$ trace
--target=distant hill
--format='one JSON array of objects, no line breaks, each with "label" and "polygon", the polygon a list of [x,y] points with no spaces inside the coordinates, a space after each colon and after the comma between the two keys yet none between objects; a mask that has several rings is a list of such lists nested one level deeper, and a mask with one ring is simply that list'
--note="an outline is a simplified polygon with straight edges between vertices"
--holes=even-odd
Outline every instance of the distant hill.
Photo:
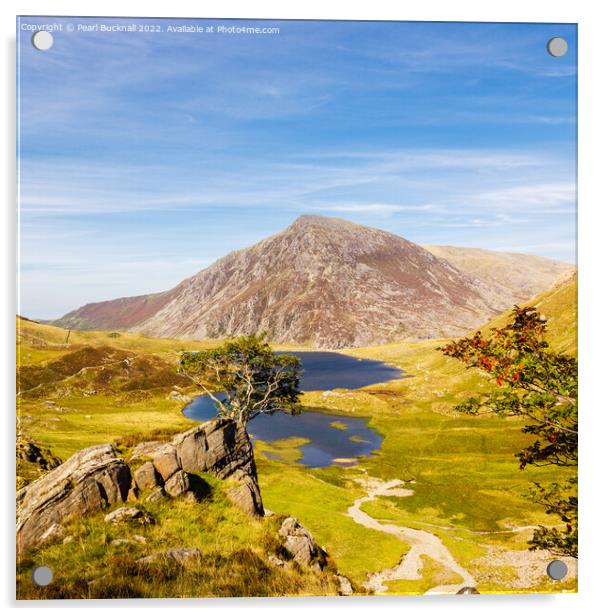
[{"label": "distant hill", "polygon": [[555,277],[572,266],[537,257],[444,247],[424,248],[388,232],[359,225],[341,219],[318,216],[302,216],[285,230],[246,249],[231,253],[165,293],[125,298],[90,304],[71,312],[54,323],[59,326],[77,329],[128,329],[159,337],[202,339],[242,335],[265,331],[273,342],[309,344],[317,348],[336,348],[383,343],[387,341],[459,336],[519,301],[551,286]]},{"label": "distant hill", "polygon": [[499,289],[501,293],[507,293],[510,288],[516,303],[526,301],[543,290],[551,288],[563,275],[573,273],[574,267],[564,262],[527,254],[507,252],[501,252],[475,248],[467,248],[448,246],[424,245],[424,247],[438,257],[445,259],[460,270],[474,275],[486,282],[493,288]]}]

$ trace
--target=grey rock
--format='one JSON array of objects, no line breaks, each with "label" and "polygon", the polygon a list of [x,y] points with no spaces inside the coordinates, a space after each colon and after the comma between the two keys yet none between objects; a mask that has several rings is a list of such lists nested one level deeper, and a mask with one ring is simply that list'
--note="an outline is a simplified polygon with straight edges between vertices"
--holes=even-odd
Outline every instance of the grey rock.
[{"label": "grey rock", "polygon": [[173,475],[165,484],[165,491],[170,496],[175,498],[184,494],[190,489],[190,482],[186,473],[180,470]]},{"label": "grey rock", "polygon": [[137,487],[133,481],[130,488],[128,492],[126,500],[128,502],[134,502],[138,500],[139,492],[138,488]]},{"label": "grey rock", "polygon": [[302,565],[317,565],[321,571],[325,563],[325,554],[319,546],[309,531],[302,526],[296,518],[292,517],[288,517],[283,522],[278,532],[285,540],[284,547],[295,561]]},{"label": "grey rock", "polygon": [[185,403],[191,402],[191,398],[187,395],[175,390],[172,390],[167,398],[167,399],[176,400]]},{"label": "grey rock", "polygon": [[[53,524],[61,524],[69,519],[81,517],[126,501],[135,501],[138,497],[138,488],[132,478],[130,467],[117,455],[112,445],[98,445],[80,451],[39,479],[23,487],[17,494],[17,556],[41,543],[44,535]],[[132,460],[151,458],[152,464],[145,462],[137,472],[137,478],[144,487],[152,484],[151,466],[159,473],[154,478],[158,484],[167,477],[165,491],[171,496],[180,496],[192,489],[187,473],[206,472],[220,479],[229,479],[228,496],[233,503],[252,516],[263,516],[264,512],[251,442],[244,426],[228,419],[217,419],[202,424],[174,437],[171,443],[152,441],[137,445],[132,452]],[[151,523],[151,518],[146,515],[132,518],[141,523]],[[151,498],[163,496],[155,487]]]},{"label": "grey rock", "polygon": [[284,567],[285,567],[287,563],[283,560],[272,554],[268,555],[268,562],[274,566],[283,568]]},{"label": "grey rock", "polygon": [[346,577],[339,574],[335,576],[338,582],[338,589],[339,595],[345,596],[349,596],[353,594],[353,588],[350,580]]},{"label": "grey rock", "polygon": [[171,444],[166,444],[154,454],[152,461],[155,468],[164,481],[166,481],[181,468],[176,454],[176,448]]},{"label": "grey rock", "polygon": [[118,523],[126,521],[134,521],[141,524],[149,524],[153,522],[152,518],[148,513],[144,512],[137,508],[133,507],[120,507],[105,516],[104,521],[110,523]]},{"label": "grey rock", "polygon": [[228,419],[217,419],[205,423],[175,437],[172,442],[176,449],[178,459],[183,470],[189,472],[207,472],[221,479],[231,479],[238,482],[238,486],[230,489],[228,495],[233,502],[251,515],[263,516],[263,506],[258,483],[252,445],[244,426]]},{"label": "grey rock", "polygon": [[199,559],[203,556],[201,552],[198,548],[190,548],[180,547],[178,548],[171,548],[162,552],[152,554],[137,560],[136,562],[143,564],[153,563],[163,559],[170,560],[182,564],[186,564]]},{"label": "grey rock", "polygon": [[152,489],[159,485],[159,478],[154,467],[153,462],[149,461],[142,464],[134,473],[134,479],[137,486],[142,490]]},{"label": "grey rock", "polygon": [[133,449],[130,456],[129,461],[135,461],[153,457],[167,444],[159,441],[149,441],[137,444]]},{"label": "grey rock", "polygon": [[288,552],[290,553],[294,560],[303,565],[308,565],[312,562],[313,558],[316,554],[312,549],[312,542],[308,537],[294,536],[290,536],[286,538],[284,545]]},{"label": "grey rock", "polygon": [[110,545],[116,546],[125,545],[135,545],[146,544],[147,540],[144,536],[138,535],[133,535],[129,538],[117,538],[111,541]]},{"label": "grey rock", "polygon": [[45,543],[49,543],[57,541],[63,538],[65,534],[65,529],[62,525],[57,523],[53,523],[40,537],[40,544]]},{"label": "grey rock", "polygon": [[161,500],[166,497],[164,489],[160,486],[158,486],[146,497],[145,502],[151,503]]},{"label": "grey rock", "polygon": [[27,550],[39,544],[43,535],[53,523],[60,524],[72,518],[80,517],[126,500],[131,482],[130,468],[118,457],[111,445],[98,445],[79,451],[62,464],[17,492],[17,552],[19,556]]},{"label": "grey rock", "polygon": [[60,459],[52,454],[49,449],[38,446],[34,441],[29,438],[25,437],[22,433],[18,433],[16,441],[16,457],[25,461],[35,463],[41,470],[49,470],[57,467],[62,463]]},{"label": "grey rock", "polygon": [[114,546],[129,545],[136,545],[136,542],[133,540],[125,538],[118,538],[118,539],[111,540],[110,545]]}]

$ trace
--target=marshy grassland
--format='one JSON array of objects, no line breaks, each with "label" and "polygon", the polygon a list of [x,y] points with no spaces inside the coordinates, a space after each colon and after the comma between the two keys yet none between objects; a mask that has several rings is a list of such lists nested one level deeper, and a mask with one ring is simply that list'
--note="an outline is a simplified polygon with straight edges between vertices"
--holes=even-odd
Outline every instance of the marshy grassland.
[{"label": "marshy grassland", "polygon": [[[491,387],[485,377],[436,350],[444,341],[428,340],[346,350],[353,356],[384,360],[406,371],[403,379],[355,390],[303,393],[304,409],[332,413],[335,429],[338,415],[370,417],[369,425],[384,437],[381,450],[353,465],[310,469],[298,464],[306,439],[291,438],[269,443],[256,441],[255,451],[264,505],[277,516],[251,521],[227,503],[219,481],[204,477],[211,486],[211,498],[199,504],[176,500],[148,505],[148,510],[162,522],[144,531],[146,543],[118,545],[110,543],[118,536],[106,527],[101,514],[69,523],[70,542],[50,545],[31,555],[31,559],[67,572],[54,591],[35,589],[25,573],[30,562],[21,563],[19,577],[23,595],[47,592],[90,594],[109,592],[122,596],[227,596],[241,594],[337,594],[332,579],[295,568],[283,570],[265,565],[279,514],[297,516],[359,591],[370,574],[396,566],[410,547],[394,536],[358,525],[346,512],[365,492],[364,479],[403,480],[411,496],[384,496],[363,504],[361,509],[377,520],[436,534],[460,565],[473,575],[481,592],[576,591],[576,576],[555,583],[545,577],[546,556],[526,552],[533,525],[558,523],[527,497],[531,481],[546,482],[568,476],[574,471],[552,467],[519,470],[515,455],[528,441],[518,420],[459,415],[453,407],[468,395]],[[95,444],[118,441],[124,449],[141,440],[163,440],[196,424],[181,413],[187,397],[198,393],[175,371],[180,351],[214,347],[219,341],[160,340],[123,332],[70,332],[53,326],[17,319],[18,433],[64,460],[79,449]],[[533,300],[549,320],[549,341],[556,350],[576,354],[576,282],[574,278]],[[137,570],[135,590],[125,578],[128,571],[136,569],[133,556],[177,544],[198,547],[210,557],[188,568],[163,565],[151,586]],[[389,581],[387,592],[419,594],[439,585],[456,583],[458,576],[427,556],[423,557],[421,579]],[[32,462],[17,460],[18,485],[23,485],[43,472]],[[111,590],[93,590],[83,581],[109,574]],[[141,533],[139,528],[123,528],[125,538]],[[485,327],[501,326],[509,315],[503,315]],[[225,571],[233,572],[226,582]]]}]

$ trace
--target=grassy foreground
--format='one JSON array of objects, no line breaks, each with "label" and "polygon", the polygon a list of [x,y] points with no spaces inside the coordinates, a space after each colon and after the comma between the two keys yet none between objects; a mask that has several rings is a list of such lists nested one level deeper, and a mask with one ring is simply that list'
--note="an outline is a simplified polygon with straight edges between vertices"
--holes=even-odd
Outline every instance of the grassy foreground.
[{"label": "grassy foreground", "polygon": [[[453,408],[464,396],[490,386],[484,377],[435,350],[443,341],[425,341],[349,350],[354,356],[384,360],[405,370],[404,379],[358,390],[338,390],[335,396],[312,391],[302,396],[306,410],[369,417],[369,425],[384,436],[381,451],[351,467],[332,466],[322,469],[307,469],[298,463],[305,440],[293,438],[271,443],[256,442],[258,471],[265,506],[278,514],[296,515],[331,555],[339,571],[360,588],[370,574],[397,564],[410,547],[392,536],[356,524],[345,512],[365,491],[357,480],[370,477],[411,481],[412,497],[382,497],[363,505],[363,510],[376,519],[437,534],[458,562],[476,578],[480,592],[536,592],[577,590],[574,576],[563,582],[550,582],[545,575],[546,554],[537,561],[525,550],[534,525],[555,522],[525,496],[532,480],[547,482],[567,474],[554,467],[520,471],[514,454],[527,442],[519,421],[488,417],[469,417],[455,414]],[[20,364],[18,409],[20,434],[63,459],[85,446],[124,438],[132,442],[166,437],[195,425],[180,413],[186,397],[197,393],[173,371],[180,351],[212,346],[219,343],[152,339],[120,332],[70,332],[68,343],[66,330],[18,319],[17,351]],[[274,517],[256,523],[241,516],[220,497],[220,486],[212,485],[214,495],[200,516],[196,504],[177,501],[148,508],[162,523],[148,531],[147,543],[135,548],[111,545],[114,530],[108,529],[100,516],[74,522],[69,530],[74,539],[66,544],[48,546],[31,558],[77,573],[53,587],[65,593],[96,593],[82,582],[119,570],[132,574],[114,578],[113,596],[228,596],[240,594],[334,594],[333,579],[302,571],[265,569],[265,555],[272,549]],[[537,306],[549,319],[549,338],[553,347],[568,353],[576,353],[576,280],[538,296]],[[150,586],[132,560],[134,555],[177,545],[199,546],[208,557],[193,567],[156,573],[158,581]],[[421,580],[389,582],[390,593],[422,593],[436,585],[456,582],[453,573],[425,557]],[[18,459],[18,482],[26,483],[45,471],[33,463]],[[23,596],[38,596],[26,577],[33,561],[22,563],[19,576]],[[221,572],[234,568],[233,584],[225,583]],[[126,537],[140,532],[135,529],[125,529]],[[503,315],[489,326],[503,323]],[[265,583],[253,582],[262,575]]]},{"label": "grassy foreground", "polygon": [[[197,503],[183,499],[167,500],[136,505],[152,517],[154,523],[143,526],[135,522],[108,523],[103,520],[106,512],[67,523],[65,539],[33,552],[17,567],[17,597],[32,599],[75,598],[129,598],[318,595],[337,594],[336,578],[327,570],[321,574],[299,566],[292,560],[287,567],[275,567],[268,562],[269,555],[284,556],[277,531],[282,519],[275,517],[253,520],[230,504],[225,495],[223,483],[205,474],[199,474],[199,480],[207,483],[211,495]],[[151,563],[136,562],[142,557],[164,551],[171,547],[199,548],[201,556],[181,565],[162,557]],[[56,574],[53,583],[46,587],[38,587],[31,581],[31,569],[37,564],[45,564]]]}]

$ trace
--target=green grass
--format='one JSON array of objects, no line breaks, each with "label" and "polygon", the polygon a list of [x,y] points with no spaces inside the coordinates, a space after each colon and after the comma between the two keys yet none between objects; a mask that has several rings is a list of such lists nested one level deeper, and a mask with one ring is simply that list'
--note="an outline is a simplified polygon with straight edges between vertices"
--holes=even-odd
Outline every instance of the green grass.
[{"label": "green grass", "polygon": [[277,513],[287,513],[296,517],[310,530],[320,545],[324,546],[335,561],[340,571],[361,586],[368,573],[397,564],[410,547],[380,532],[367,529],[355,523],[346,513],[355,499],[363,495],[362,491],[349,477],[355,471],[336,467],[308,470],[301,467],[266,458],[259,453],[257,457],[260,483],[265,506]]},{"label": "green grass", "polygon": [[198,423],[188,419],[181,413],[182,403],[165,399],[165,394],[159,394],[144,400],[124,405],[113,397],[100,395],[88,397],[79,397],[57,398],[55,407],[47,407],[44,402],[28,401],[20,405],[19,409],[21,425],[25,432],[34,436],[37,442],[50,449],[63,460],[79,450],[96,444],[113,442],[126,434],[136,432],[141,440],[149,439],[155,431],[164,431],[174,434],[192,427]]},{"label": "green grass", "polygon": [[[547,319],[547,339],[556,351],[575,356],[577,352],[577,309],[578,287],[577,275],[575,272],[566,282],[540,294],[524,305],[534,305]],[[508,321],[511,311],[507,311],[494,319],[482,329],[485,333],[496,327],[501,327]]]},{"label": "green grass", "polygon": [[[275,458],[290,463],[298,462],[302,458],[303,454],[300,447],[311,442],[309,439],[300,437],[288,437],[290,438],[281,439],[270,442],[266,442],[260,441],[255,444],[255,454],[261,453],[268,458]],[[250,433],[252,436],[252,427]]]}]

